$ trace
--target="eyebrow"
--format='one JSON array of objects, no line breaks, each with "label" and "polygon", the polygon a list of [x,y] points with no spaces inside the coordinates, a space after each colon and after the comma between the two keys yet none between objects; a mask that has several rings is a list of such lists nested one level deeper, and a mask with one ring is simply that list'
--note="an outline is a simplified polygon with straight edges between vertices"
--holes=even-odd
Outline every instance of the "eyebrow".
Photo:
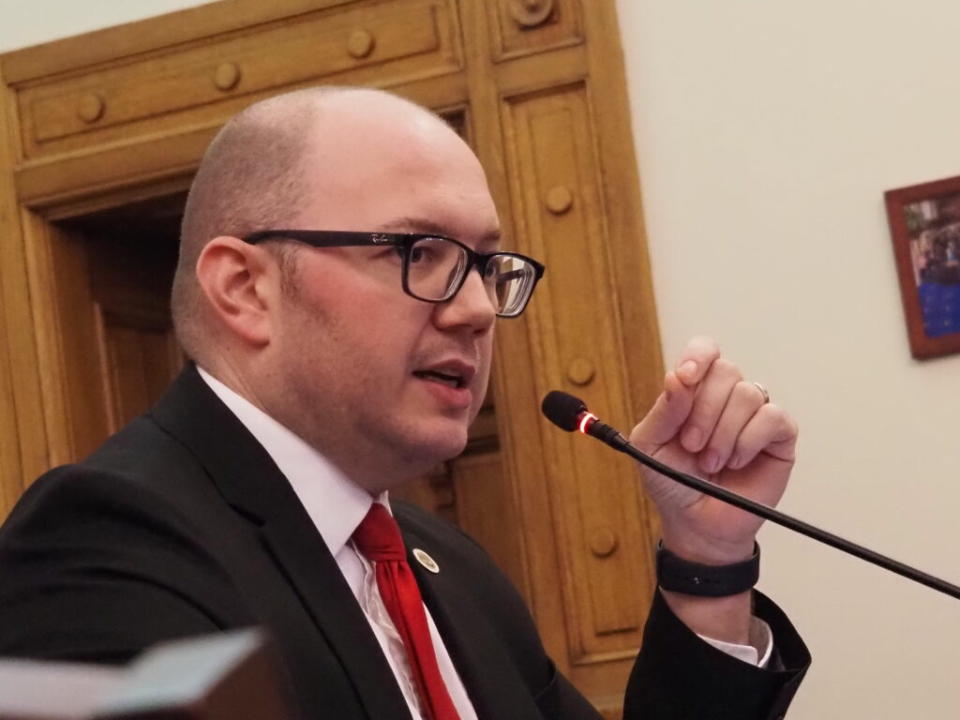
[{"label": "eyebrow", "polygon": [[[453,237],[448,228],[427,218],[417,217],[400,217],[388,221],[380,225],[376,230],[386,232],[404,232],[427,233],[441,235],[447,237]],[[480,236],[478,244],[490,244],[499,243],[501,239],[501,231],[498,227]]]}]

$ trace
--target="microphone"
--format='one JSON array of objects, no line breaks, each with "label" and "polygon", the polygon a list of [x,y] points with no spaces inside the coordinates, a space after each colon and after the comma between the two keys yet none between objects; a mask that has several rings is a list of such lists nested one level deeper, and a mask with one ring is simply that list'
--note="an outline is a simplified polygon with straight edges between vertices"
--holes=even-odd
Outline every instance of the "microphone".
[{"label": "microphone", "polygon": [[674,469],[640,451],[615,429],[601,421],[589,411],[583,401],[567,393],[553,390],[544,397],[541,407],[543,414],[558,427],[569,432],[577,431],[596,438],[674,481],[822,543],[954,598],[960,599],[960,587],[864,547],[798,519],[709,482]]}]

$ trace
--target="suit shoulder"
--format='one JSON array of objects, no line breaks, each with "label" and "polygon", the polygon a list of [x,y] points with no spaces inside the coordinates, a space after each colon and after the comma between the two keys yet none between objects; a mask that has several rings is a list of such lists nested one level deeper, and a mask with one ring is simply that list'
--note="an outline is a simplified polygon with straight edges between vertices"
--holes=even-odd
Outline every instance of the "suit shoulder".
[{"label": "suit shoulder", "polygon": [[178,504],[175,499],[178,478],[199,472],[173,440],[168,438],[148,420],[141,418],[111,438],[83,461],[50,469],[30,485],[12,511],[0,534],[8,533],[37,514],[42,514],[49,523],[55,521],[57,526],[68,527],[96,519],[102,521],[127,517],[139,521],[150,515],[164,518],[173,525],[183,522],[174,508]]},{"label": "suit shoulder", "polygon": [[206,550],[201,526],[155,488],[138,478],[77,464],[55,468],[36,480],[17,503],[0,529],[0,572],[10,572],[11,567],[27,564],[66,568],[82,564],[93,566],[127,566],[134,570],[155,566],[157,558],[176,558],[181,562],[201,566],[209,572],[216,564]]},{"label": "suit shoulder", "polygon": [[[146,578],[151,569],[222,578],[219,565],[209,551],[209,542],[203,520],[203,507],[210,507],[203,484],[194,481],[203,470],[183,459],[174,444],[142,442],[135,437],[124,437],[124,430],[82,462],[53,468],[30,485],[0,528],[0,573],[5,577],[25,575],[24,568],[71,572],[80,567],[97,572],[123,573]],[[141,438],[153,431],[148,427],[135,429]],[[153,456],[160,452],[162,461]]]},{"label": "suit shoulder", "polygon": [[492,562],[484,548],[473,538],[457,526],[409,502],[398,500],[391,500],[390,505],[397,520],[403,530],[418,537],[449,548],[455,549],[479,561]]}]

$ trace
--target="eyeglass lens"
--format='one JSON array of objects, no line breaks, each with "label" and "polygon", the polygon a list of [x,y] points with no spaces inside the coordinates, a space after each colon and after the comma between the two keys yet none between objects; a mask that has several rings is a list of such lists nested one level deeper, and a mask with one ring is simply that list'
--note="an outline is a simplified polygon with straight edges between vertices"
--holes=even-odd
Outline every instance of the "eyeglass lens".
[{"label": "eyeglass lens", "polygon": [[493,279],[491,286],[494,292],[493,298],[499,312],[506,315],[512,315],[518,312],[522,311],[533,289],[535,271],[532,265],[520,258],[507,255],[498,255],[491,259],[487,267],[487,275]]},{"label": "eyeglass lens", "polygon": [[[425,300],[440,301],[448,299],[467,271],[468,253],[464,248],[443,238],[423,238],[414,243],[409,249],[407,263],[407,285],[411,293]],[[486,265],[483,278],[485,286],[498,314],[509,315],[519,312],[525,304],[530,293],[535,275],[535,269],[525,260],[509,255],[494,255]]]}]

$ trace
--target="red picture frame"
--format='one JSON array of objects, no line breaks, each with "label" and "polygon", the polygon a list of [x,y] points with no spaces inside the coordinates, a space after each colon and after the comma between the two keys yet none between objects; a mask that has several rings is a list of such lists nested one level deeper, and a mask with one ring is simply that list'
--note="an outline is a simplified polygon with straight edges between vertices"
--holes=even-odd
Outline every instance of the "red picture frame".
[{"label": "red picture frame", "polygon": [[960,352],[960,176],[887,191],[884,195],[891,234],[910,346],[913,358],[924,359]]}]

